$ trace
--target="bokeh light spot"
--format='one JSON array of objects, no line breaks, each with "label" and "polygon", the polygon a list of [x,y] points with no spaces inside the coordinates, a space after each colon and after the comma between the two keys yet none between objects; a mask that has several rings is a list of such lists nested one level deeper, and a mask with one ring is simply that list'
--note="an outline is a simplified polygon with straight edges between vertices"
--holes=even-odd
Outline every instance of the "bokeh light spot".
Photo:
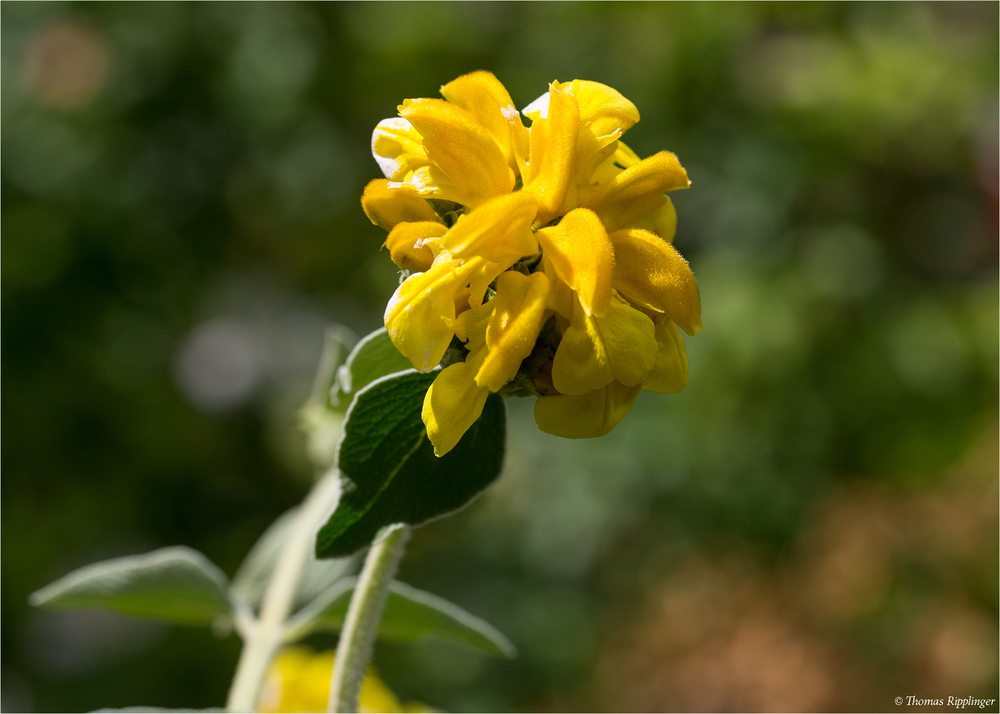
[{"label": "bokeh light spot", "polygon": [[111,65],[111,49],[103,37],[89,27],[71,22],[61,22],[42,29],[33,39],[26,49],[24,61],[24,77],[33,95],[42,103],[53,108],[64,110],[80,109],[90,103],[106,85]]}]

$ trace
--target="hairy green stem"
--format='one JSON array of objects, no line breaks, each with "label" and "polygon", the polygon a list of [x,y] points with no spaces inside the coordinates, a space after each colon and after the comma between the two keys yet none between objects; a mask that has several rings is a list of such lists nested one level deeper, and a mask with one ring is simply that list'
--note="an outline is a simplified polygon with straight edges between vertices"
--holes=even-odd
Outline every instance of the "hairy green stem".
[{"label": "hairy green stem", "polygon": [[317,529],[335,507],[340,497],[339,471],[332,467],[315,485],[304,501],[283,547],[263,598],[259,618],[248,626],[244,644],[227,701],[227,710],[231,712],[256,712],[257,702],[266,673],[274,654],[282,644],[285,632],[285,623],[291,611],[304,567],[312,555],[313,545]]},{"label": "hairy green stem", "polygon": [[391,528],[382,539],[372,545],[352,597],[337,649],[328,705],[329,712],[357,712],[358,698],[367,667],[372,655],[375,638],[389,591],[389,587],[396,573],[411,531],[410,527],[400,524]]}]

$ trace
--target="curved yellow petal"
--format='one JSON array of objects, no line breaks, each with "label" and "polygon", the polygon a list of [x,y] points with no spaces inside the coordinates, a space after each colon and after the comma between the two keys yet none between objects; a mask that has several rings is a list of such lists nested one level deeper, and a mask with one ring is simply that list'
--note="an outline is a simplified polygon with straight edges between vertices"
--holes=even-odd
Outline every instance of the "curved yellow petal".
[{"label": "curved yellow petal", "polygon": [[455,185],[451,178],[434,164],[426,164],[414,168],[403,176],[399,182],[391,182],[390,187],[408,186],[414,188],[422,198],[433,198],[460,203],[465,200],[465,196]]},{"label": "curved yellow petal", "polygon": [[584,80],[574,80],[564,87],[576,98],[579,108],[580,132],[577,149],[577,161],[581,164],[616,140],[640,119],[639,113],[635,105],[614,89],[601,83]]},{"label": "curved yellow petal", "polygon": [[639,156],[628,146],[623,142],[619,141],[616,145],[616,151],[613,158],[614,162],[621,166],[622,169],[629,168],[640,162]]},{"label": "curved yellow petal", "polygon": [[443,100],[433,99],[407,99],[400,107],[400,115],[411,123],[423,138],[423,147],[429,159],[449,177],[461,196],[460,204],[475,207],[491,198],[512,191],[515,176],[507,163],[499,145],[490,133],[479,124],[468,112]]},{"label": "curved yellow petal", "polygon": [[556,390],[563,394],[580,395],[603,387],[615,379],[607,351],[593,317],[585,316],[580,322],[569,326],[564,332],[553,360],[552,373],[552,382]]},{"label": "curved yellow petal", "polygon": [[426,393],[422,410],[422,418],[436,456],[442,456],[454,448],[468,429],[480,417],[490,390],[476,385],[474,377],[478,365],[471,361],[453,364],[441,371]]},{"label": "curved yellow petal", "polygon": [[382,120],[377,124],[372,137],[372,153],[387,179],[400,181],[416,168],[429,164],[429,160],[422,144],[423,136],[405,119],[398,116]]},{"label": "curved yellow petal", "polygon": [[478,261],[477,267],[470,275],[469,285],[470,291],[468,302],[469,306],[473,308],[482,305],[487,291],[491,283],[501,274],[513,265],[516,260],[513,256],[502,262],[494,262],[479,258],[472,258],[468,260]]},{"label": "curved yellow petal", "polygon": [[550,287],[546,307],[568,321],[573,316],[574,306],[578,302],[573,290],[562,281],[555,272],[551,260],[543,259],[543,270],[549,277]]},{"label": "curved yellow petal", "polygon": [[383,179],[375,179],[366,185],[361,201],[363,209],[372,223],[390,232],[398,223],[417,221],[439,221],[437,214],[412,186],[395,184],[390,187],[390,181]]},{"label": "curved yellow petal", "polygon": [[434,221],[400,222],[390,232],[385,244],[389,248],[391,258],[400,268],[414,272],[424,272],[430,269],[434,259],[434,255],[429,247],[424,244],[426,240],[444,235],[448,229],[444,224]]},{"label": "curved yellow petal", "polygon": [[586,209],[575,209],[564,216],[558,225],[538,230],[535,235],[543,250],[543,258],[547,267],[546,271],[554,274],[576,292],[584,311],[588,314],[603,315],[610,301],[614,260],[613,248],[605,229],[595,213]]},{"label": "curved yellow petal", "polygon": [[455,322],[455,335],[463,342],[470,353],[477,353],[486,346],[486,331],[495,306],[495,302],[491,301],[465,311],[458,316]]},{"label": "curved yellow petal", "polygon": [[616,380],[627,386],[638,384],[644,380],[654,365],[657,348],[655,337],[655,328],[651,319],[615,295],[606,317],[600,319],[600,328]]},{"label": "curved yellow petal", "polygon": [[[578,114],[576,142],[567,190],[560,210],[546,203],[543,212],[543,218],[547,219],[576,205],[592,192],[587,184],[602,182],[630,164],[611,170],[612,157],[618,154],[616,144],[619,137],[639,119],[638,111],[632,103],[611,87],[596,82],[575,80],[565,84],[554,83],[565,94],[572,95],[577,104]],[[544,138],[544,120],[550,114],[554,95],[551,90],[527,106],[523,113],[535,122],[531,130],[534,142],[536,124]],[[577,190],[582,192],[579,199],[576,195]]]},{"label": "curved yellow petal", "polygon": [[580,110],[580,119],[582,124],[599,137],[611,137],[615,139],[640,120],[639,112],[635,105],[616,90],[609,86],[598,82],[575,79],[568,84],[568,90],[577,100]]},{"label": "curved yellow petal", "polygon": [[463,214],[454,226],[437,243],[457,258],[477,256],[493,262],[501,263],[510,261],[504,269],[520,258],[538,253],[538,244],[531,230],[531,224],[536,214],[537,202],[534,196],[521,192],[515,192],[491,199],[474,210]]},{"label": "curved yellow petal", "polygon": [[611,302],[606,316],[602,318],[588,316],[579,310],[574,316],[574,321],[564,333],[553,360],[552,380],[555,387],[561,394],[581,394],[604,386],[614,379],[630,387],[640,384],[648,375],[654,365],[658,349],[652,320],[616,296]]},{"label": "curved yellow petal", "polygon": [[536,423],[543,432],[566,438],[590,438],[602,436],[611,431],[631,409],[641,390],[639,386],[629,387],[613,381],[605,387],[580,395],[564,395],[540,397],[535,403],[534,414]]},{"label": "curved yellow petal", "polygon": [[674,154],[669,152],[660,152],[626,169],[612,178],[587,200],[586,206],[595,211],[609,230],[616,230],[645,213],[660,209],[664,202],[663,192],[689,187],[690,182],[685,171]]},{"label": "curved yellow petal", "polygon": [[486,342],[489,352],[481,368],[475,377],[477,384],[496,392],[516,376],[521,363],[532,351],[544,320],[546,300],[550,284],[544,273],[538,272],[528,275],[513,271],[508,271],[501,274],[497,280],[496,296],[488,303],[494,307],[485,335]]},{"label": "curved yellow petal", "polygon": [[617,154],[616,147],[617,142],[613,142],[594,153],[586,160],[578,160],[575,185],[575,206],[584,205],[599,188],[601,184],[624,169],[612,163],[611,170],[607,167]]},{"label": "curved yellow petal", "polygon": [[659,208],[643,214],[626,224],[624,228],[640,228],[654,233],[667,242],[672,242],[676,232],[677,216],[673,203],[668,196],[663,195],[664,202]]},{"label": "curved yellow petal", "polygon": [[442,254],[427,272],[413,274],[398,287],[386,307],[384,322],[393,343],[402,354],[408,358],[416,369],[423,372],[429,371],[439,364],[454,335],[454,323],[456,315],[455,299],[457,292],[467,284],[472,273],[481,268],[481,260],[474,259],[463,266],[456,266],[449,256]]},{"label": "curved yellow petal", "polygon": [[575,174],[575,160],[577,140],[579,131],[579,111],[575,98],[557,82],[553,82],[550,86],[546,115],[534,121],[530,130],[529,158],[523,177],[523,190],[535,194],[539,200],[539,213],[535,226],[543,226],[560,213]]},{"label": "curved yellow petal", "polygon": [[516,171],[526,162],[528,147],[528,133],[506,89],[491,72],[477,71],[462,76],[441,87],[440,93],[450,102],[469,112],[497,141],[510,168]]},{"label": "curved yellow petal", "polygon": [[614,248],[615,257],[614,288],[632,303],[665,314],[689,334],[695,334],[702,329],[699,292],[696,280],[687,262],[673,245],[651,232],[635,228],[613,231],[609,236]]},{"label": "curved yellow petal", "polygon": [[659,348],[654,366],[642,385],[642,389],[660,393],[674,393],[682,391],[686,386],[688,379],[688,361],[683,338],[676,326],[669,320],[664,320],[656,325],[656,338]]},{"label": "curved yellow petal", "polygon": [[597,164],[589,174],[589,179],[595,192],[600,185],[606,183],[624,170],[637,164],[640,160],[633,150],[620,141],[607,148],[613,150],[608,152],[601,162]]}]

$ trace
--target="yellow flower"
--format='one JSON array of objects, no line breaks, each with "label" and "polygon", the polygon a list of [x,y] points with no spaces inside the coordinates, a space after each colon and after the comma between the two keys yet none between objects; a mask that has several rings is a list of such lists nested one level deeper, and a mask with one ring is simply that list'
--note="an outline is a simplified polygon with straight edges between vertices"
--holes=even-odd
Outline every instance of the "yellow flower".
[{"label": "yellow flower", "polygon": [[691,185],[676,155],[665,151],[642,160],[619,139],[640,117],[634,105],[614,89],[591,81],[555,82],[522,112],[532,123],[526,128],[503,85],[489,72],[473,72],[441,87],[442,99],[411,99],[399,105],[399,116],[378,123],[371,148],[387,179],[370,182],[361,201],[369,220],[389,231],[385,246],[406,277],[387,305],[384,321],[394,344],[420,372],[444,366],[425,396],[422,415],[437,456],[449,452],[480,415],[489,393],[536,397],[535,420],[543,431],[571,438],[595,437],[609,432],[632,407],[640,391],[678,392],[687,384],[688,364],[680,328],[692,335],[701,330],[699,293],[691,268],[671,244],[678,219],[666,192]]},{"label": "yellow flower", "polygon": [[456,321],[456,336],[465,343],[468,354],[466,360],[446,367],[434,381],[425,398],[422,415],[430,439],[439,455],[447,453],[481,414],[488,392],[498,392],[515,377],[522,362],[532,351],[543,322],[550,281],[542,271],[527,275],[514,271],[506,271],[498,276],[495,297],[485,304],[462,313]]},{"label": "yellow flower", "polygon": [[[334,660],[334,651],[315,653],[306,647],[290,647],[281,651],[271,664],[264,683],[258,706],[259,712],[326,712]],[[359,695],[359,712],[427,712],[434,711],[421,704],[412,701],[404,705],[376,675],[370,666]]]}]

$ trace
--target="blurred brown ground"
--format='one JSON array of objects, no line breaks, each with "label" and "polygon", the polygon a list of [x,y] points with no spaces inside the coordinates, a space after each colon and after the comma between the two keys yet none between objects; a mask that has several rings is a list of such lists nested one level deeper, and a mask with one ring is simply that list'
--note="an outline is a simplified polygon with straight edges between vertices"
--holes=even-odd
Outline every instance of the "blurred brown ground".
[{"label": "blurred brown ground", "polygon": [[[659,576],[655,559],[648,563],[651,588],[643,609],[611,634],[601,651],[594,687],[599,708],[608,711],[837,711],[892,710],[894,696],[916,695],[922,698],[988,696],[997,667],[997,631],[988,596],[996,576],[998,519],[998,429],[989,427],[966,456],[930,487],[904,490],[846,480],[836,492],[821,502],[797,541],[791,558],[768,567],[748,547],[714,558],[695,553],[668,567],[669,574]],[[881,619],[885,639],[875,640],[868,628]]]}]

